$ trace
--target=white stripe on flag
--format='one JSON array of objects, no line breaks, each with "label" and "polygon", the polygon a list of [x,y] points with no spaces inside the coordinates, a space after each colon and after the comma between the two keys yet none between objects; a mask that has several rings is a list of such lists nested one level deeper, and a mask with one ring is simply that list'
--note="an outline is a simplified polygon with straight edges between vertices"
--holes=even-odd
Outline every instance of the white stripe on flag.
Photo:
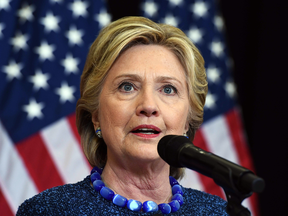
[{"label": "white stripe on flag", "polygon": [[18,207],[24,200],[29,198],[33,196],[38,193],[38,191],[24,165],[20,155],[14,147],[14,145],[12,141],[8,135],[1,122],[0,123],[0,185],[6,200],[10,206],[11,209],[15,214],[18,208]]},{"label": "white stripe on flag", "polygon": [[179,183],[183,186],[188,188],[192,188],[197,190],[204,191],[204,188],[202,183],[199,177],[199,174],[192,170],[186,169],[185,170],[185,174],[183,178]]},{"label": "white stripe on flag", "polygon": [[203,135],[205,138],[207,144],[207,148],[213,153],[219,156],[231,161],[235,163],[239,163],[239,162],[236,151],[234,147],[234,143],[230,135],[230,131],[227,124],[226,125],[225,117],[221,116],[214,118],[210,121],[205,123],[202,128]]},{"label": "white stripe on flag", "polygon": [[66,118],[63,118],[41,131],[41,135],[48,150],[57,168],[65,183],[73,183],[77,182],[81,180],[89,174],[89,169],[77,140],[76,140],[74,135]]}]

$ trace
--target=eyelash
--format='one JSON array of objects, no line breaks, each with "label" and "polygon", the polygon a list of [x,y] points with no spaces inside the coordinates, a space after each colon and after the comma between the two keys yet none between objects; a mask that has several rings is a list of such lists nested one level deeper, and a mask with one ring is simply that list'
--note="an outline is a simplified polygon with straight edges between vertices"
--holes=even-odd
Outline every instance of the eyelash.
[{"label": "eyelash", "polygon": [[136,88],[137,87],[133,84],[129,82],[125,81],[121,83],[120,83],[118,87],[118,89],[123,91],[125,92],[129,92],[131,91],[126,91],[122,88],[126,85],[129,85],[133,87],[135,90]]},{"label": "eyelash", "polygon": [[163,90],[167,87],[169,87],[175,92],[171,94],[167,94],[169,95],[173,95],[178,94],[178,92],[177,88],[170,84],[168,85],[164,85],[162,89]]},{"label": "eyelash", "polygon": [[[126,91],[122,88],[126,85],[129,85],[133,87],[131,88],[137,89],[135,85],[132,83],[125,81],[121,83],[120,83],[118,87],[118,89],[123,91],[127,93],[127,92],[131,92],[130,91]],[[173,95],[178,94],[178,92],[177,88],[170,84],[166,84],[168,85],[165,85],[161,87],[161,91],[162,91],[166,88],[168,87],[172,89],[174,92],[171,94],[166,94],[169,95]]]}]

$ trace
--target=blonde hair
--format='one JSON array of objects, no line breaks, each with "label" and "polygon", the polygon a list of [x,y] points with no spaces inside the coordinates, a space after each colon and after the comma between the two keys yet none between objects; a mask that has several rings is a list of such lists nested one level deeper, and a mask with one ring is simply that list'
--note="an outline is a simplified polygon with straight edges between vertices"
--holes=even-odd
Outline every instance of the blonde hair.
[{"label": "blonde hair", "polygon": [[[164,24],[158,24],[146,18],[140,17],[126,17],[118,20],[103,28],[90,48],[81,78],[80,89],[81,96],[77,103],[76,112],[76,122],[78,131],[81,137],[81,141],[84,152],[91,166],[95,166],[104,167],[107,160],[107,148],[103,139],[100,139],[96,136],[92,122],[92,113],[98,110],[99,104],[99,99],[103,83],[111,67],[121,53],[133,46],[140,44],[150,44],[159,45],[165,47],[175,54],[178,58],[186,72],[186,77],[190,106],[188,118],[189,128],[188,135],[193,142],[195,133],[203,121],[203,109],[208,88],[207,84],[203,58],[197,48],[181,30],[175,27]],[[170,175],[178,179],[183,176],[183,169],[170,167]]]}]

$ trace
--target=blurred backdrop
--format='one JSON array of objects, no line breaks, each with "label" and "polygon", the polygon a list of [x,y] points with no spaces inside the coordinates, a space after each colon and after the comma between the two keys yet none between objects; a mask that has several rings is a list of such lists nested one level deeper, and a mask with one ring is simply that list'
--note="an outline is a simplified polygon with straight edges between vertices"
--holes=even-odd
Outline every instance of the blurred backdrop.
[{"label": "blurred backdrop", "polygon": [[[155,21],[167,23],[181,28],[196,45],[204,56],[209,86],[203,126],[197,133],[194,144],[253,170],[266,181],[266,187],[263,193],[246,200],[245,204],[255,216],[286,215],[288,211],[286,194],[288,178],[286,173],[288,164],[286,130],[287,114],[286,91],[287,37],[288,3],[279,0],[271,1],[265,0],[243,1],[213,0],[85,0],[0,0],[0,215],[14,215],[20,203],[37,193],[53,186],[75,182],[83,179],[89,172],[90,167],[81,151],[80,139],[75,126],[75,107],[79,94],[79,81],[89,47],[96,37],[100,29],[112,21],[125,16],[145,16]],[[182,181],[183,185],[206,191],[225,198],[223,191],[210,179],[187,169],[186,176]]]}]

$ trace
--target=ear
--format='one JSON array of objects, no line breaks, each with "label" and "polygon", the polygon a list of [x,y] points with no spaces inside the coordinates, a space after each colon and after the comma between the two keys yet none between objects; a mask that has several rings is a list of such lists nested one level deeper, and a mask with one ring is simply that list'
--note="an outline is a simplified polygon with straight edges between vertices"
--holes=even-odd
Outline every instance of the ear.
[{"label": "ear", "polygon": [[100,123],[98,119],[98,111],[94,111],[92,114],[92,120],[91,118],[94,127],[94,131],[96,131],[96,130],[100,125]]}]

